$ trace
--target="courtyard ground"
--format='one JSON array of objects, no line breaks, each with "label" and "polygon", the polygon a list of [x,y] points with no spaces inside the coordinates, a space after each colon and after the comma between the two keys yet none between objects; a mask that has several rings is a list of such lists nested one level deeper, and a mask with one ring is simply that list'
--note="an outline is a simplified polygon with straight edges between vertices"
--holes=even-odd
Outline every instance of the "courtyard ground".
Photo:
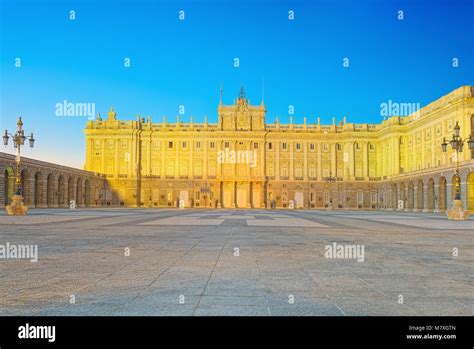
[{"label": "courtyard ground", "polygon": [[[455,222],[440,214],[353,211],[274,210],[141,209],[113,208],[107,209],[34,209],[26,217],[7,217],[3,211],[0,216],[0,245],[38,245],[38,262],[25,259],[0,259],[0,315],[296,315],[332,316],[369,315],[473,315],[474,220]],[[364,261],[348,258],[327,258],[326,250],[335,243],[342,246],[355,245],[364,246]]]}]

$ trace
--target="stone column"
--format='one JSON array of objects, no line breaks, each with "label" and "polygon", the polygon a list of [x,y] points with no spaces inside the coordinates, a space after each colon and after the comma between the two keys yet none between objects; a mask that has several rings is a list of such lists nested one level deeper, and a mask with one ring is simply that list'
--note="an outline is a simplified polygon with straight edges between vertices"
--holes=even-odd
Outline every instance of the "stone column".
[{"label": "stone column", "polygon": [[320,181],[321,181],[323,177],[322,172],[322,153],[321,144],[319,141],[317,144],[317,180]]},{"label": "stone column", "polygon": [[253,186],[252,182],[249,182],[248,185],[248,190],[247,201],[247,205],[246,203],[247,208],[251,208],[253,205]]},{"label": "stone column", "polygon": [[303,177],[304,181],[307,181],[308,179],[308,165],[307,142],[303,142],[304,161],[303,170]]},{"label": "stone column", "polygon": [[28,206],[31,208],[35,206],[35,194],[36,196],[35,189],[35,178],[30,175],[30,177],[26,182],[24,186],[26,188],[24,189],[29,191],[28,196],[29,199]]},{"label": "stone column", "polygon": [[368,174],[368,142],[362,142],[362,149],[363,167],[363,172],[362,177],[364,177],[364,180],[368,180],[369,175]]},{"label": "stone column", "polygon": [[42,208],[46,208],[47,206],[47,177],[43,174],[42,178],[39,182],[38,184],[41,183],[41,199],[39,205],[36,207]]},{"label": "stone column", "polygon": [[275,174],[275,178],[277,181],[280,180],[280,146],[280,142],[275,142],[276,146],[276,150],[275,148],[276,153],[276,157]]},{"label": "stone column", "polygon": [[234,180],[232,188],[232,192],[231,199],[232,197],[231,204],[231,208],[236,208],[237,206],[237,182],[235,181]]},{"label": "stone column", "polygon": [[432,210],[430,209],[428,209],[428,182],[423,181],[423,205],[422,212],[432,212]]},{"label": "stone column", "polygon": [[337,177],[337,169],[336,167],[337,165],[336,160],[337,162],[336,153],[336,143],[332,143],[331,145],[330,143],[331,151],[331,174],[333,177]]},{"label": "stone column", "polygon": [[5,168],[4,166],[0,166],[0,174],[1,172],[0,181],[0,208],[4,208],[5,206],[6,199],[5,186],[5,178],[4,174],[5,172]]},{"label": "stone column", "polygon": [[418,189],[417,180],[414,184],[413,189],[413,212],[418,212]]},{"label": "stone column", "polygon": [[290,159],[289,178],[292,182],[294,179],[294,143],[292,140],[290,143],[289,141],[290,153]]},{"label": "stone column", "polygon": [[434,198],[434,212],[437,213],[441,212],[440,208],[440,204],[439,185],[439,178],[438,181],[435,182],[434,187],[434,194],[433,192]]}]

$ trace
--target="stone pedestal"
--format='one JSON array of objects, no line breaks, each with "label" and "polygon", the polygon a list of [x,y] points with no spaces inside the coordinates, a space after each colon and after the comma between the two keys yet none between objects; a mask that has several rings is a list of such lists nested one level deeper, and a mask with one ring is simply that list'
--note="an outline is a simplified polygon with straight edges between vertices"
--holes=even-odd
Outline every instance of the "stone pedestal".
[{"label": "stone pedestal", "polygon": [[453,220],[464,220],[468,219],[469,215],[469,211],[465,210],[464,210],[462,201],[460,200],[454,200],[453,203],[452,209],[448,210],[447,209],[447,213],[448,219]]},{"label": "stone pedestal", "polygon": [[20,195],[13,195],[12,198],[11,204],[5,207],[8,215],[26,215],[27,212],[29,208],[28,205],[24,205],[23,202],[23,197]]}]

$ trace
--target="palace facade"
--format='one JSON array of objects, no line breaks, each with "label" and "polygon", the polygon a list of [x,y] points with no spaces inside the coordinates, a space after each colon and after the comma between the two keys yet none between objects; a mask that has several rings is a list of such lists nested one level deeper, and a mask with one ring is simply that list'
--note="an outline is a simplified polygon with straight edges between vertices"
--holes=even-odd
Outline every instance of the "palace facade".
[{"label": "palace facade", "polygon": [[[150,117],[127,121],[118,120],[115,111],[111,109],[104,121],[99,115],[94,121],[88,121],[85,131],[86,141],[86,159],[85,170],[106,176],[109,187],[105,200],[108,205],[155,207],[175,207],[181,204],[186,207],[229,208],[280,208],[391,209],[415,211],[443,211],[450,206],[453,196],[453,178],[456,159],[449,145],[446,153],[442,152],[443,137],[450,139],[457,121],[460,126],[463,139],[474,133],[474,87],[464,85],[408,116],[389,117],[380,124],[356,124],[343,121],[322,126],[318,119],[316,123],[293,124],[291,116],[289,124],[267,123],[265,104],[252,105],[242,91],[231,106],[219,103],[217,124],[208,123],[206,116],[203,123],[182,123],[178,116],[176,122],[151,123]],[[474,212],[474,153],[466,147],[458,156],[464,205]]]}]

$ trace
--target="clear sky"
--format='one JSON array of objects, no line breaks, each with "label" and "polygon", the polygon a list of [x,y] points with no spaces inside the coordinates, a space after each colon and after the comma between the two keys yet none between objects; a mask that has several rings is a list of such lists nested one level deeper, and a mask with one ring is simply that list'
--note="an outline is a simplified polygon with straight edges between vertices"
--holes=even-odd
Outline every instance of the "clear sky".
[{"label": "clear sky", "polygon": [[[223,87],[224,103],[230,104],[237,96],[242,83],[252,104],[260,103],[263,78],[268,123],[273,123],[277,114],[281,122],[289,122],[288,105],[295,107],[294,123],[301,123],[305,115],[312,124],[319,115],[323,123],[331,123],[333,115],[339,122],[345,114],[349,122],[381,122],[380,105],[390,100],[401,103],[419,103],[423,106],[458,87],[474,84],[474,0],[431,0],[388,1],[378,0],[251,1],[247,0],[199,1],[99,1],[85,0],[63,1],[0,0],[1,7],[0,28],[0,95],[1,129],[14,130],[18,114],[23,117],[27,134],[33,130],[37,140],[35,149],[25,151],[26,156],[82,168],[84,163],[85,148],[83,131],[87,116],[57,116],[55,106],[64,101],[93,103],[104,118],[110,106],[114,106],[119,119],[125,120],[150,115],[153,122],[161,122],[164,114],[168,121],[174,121],[180,104],[185,106],[184,122],[193,114],[195,122],[201,122],[206,114],[211,122],[216,122],[220,82]],[[179,10],[184,10],[185,21],[179,20]],[[452,66],[453,58],[460,60],[457,69]],[[70,20],[70,10],[75,10],[76,20]],[[398,20],[398,10],[403,10],[404,20]],[[349,58],[349,67],[342,66],[344,57]],[[294,21],[287,18],[290,10],[294,10]],[[130,67],[124,67],[124,58],[130,58]],[[240,67],[234,67],[234,58],[240,58]],[[11,145],[1,150],[13,153]],[[21,59],[21,67],[16,67],[17,58]]]}]

